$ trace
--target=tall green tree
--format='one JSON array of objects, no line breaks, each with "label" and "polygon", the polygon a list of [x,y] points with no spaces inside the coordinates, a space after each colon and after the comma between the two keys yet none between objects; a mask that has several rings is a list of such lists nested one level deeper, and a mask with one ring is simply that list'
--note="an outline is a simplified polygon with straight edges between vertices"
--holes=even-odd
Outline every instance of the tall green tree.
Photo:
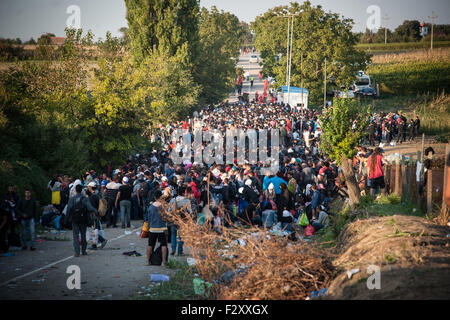
[{"label": "tall green tree", "polygon": [[365,136],[370,117],[370,108],[363,107],[358,100],[335,98],[333,101],[333,106],[324,112],[320,118],[321,128],[322,132],[321,137],[320,148],[323,153],[328,155],[332,160],[336,160],[338,164],[342,166],[349,195],[350,203],[353,206],[359,205],[360,197],[360,190],[353,171],[352,160],[357,152],[357,146],[359,146]]},{"label": "tall green tree", "polygon": [[200,50],[193,73],[195,80],[202,88],[200,99],[200,104],[209,103],[216,103],[221,101],[228,96],[233,88],[234,84],[236,62],[239,55],[239,50],[242,43],[245,32],[238,19],[235,15],[222,11],[220,13],[214,5],[209,12],[206,8],[202,8],[200,15],[199,28]]},{"label": "tall green tree", "polygon": [[[287,19],[277,16],[281,10],[286,9],[292,14],[304,10],[294,19],[294,35],[292,55],[291,86],[301,86],[301,73],[303,73],[304,87],[310,91],[312,102],[319,103],[323,91],[325,59],[327,59],[327,72],[328,78],[333,78],[338,86],[348,86],[353,81],[358,70],[365,70],[370,61],[370,56],[366,53],[358,50],[355,46],[359,37],[352,32],[354,22],[350,19],[341,18],[339,14],[324,11],[321,6],[313,6],[307,1],[300,5],[296,2],[291,3],[291,7],[283,6],[272,8],[262,16],[257,17],[251,28],[256,32],[255,44],[264,60],[264,73],[275,76],[278,85],[285,85],[286,73]],[[303,55],[303,67],[300,71],[302,57]],[[282,58],[278,60],[277,55],[281,54]]]},{"label": "tall green tree", "polygon": [[139,63],[144,60],[146,56],[154,50],[166,51],[170,56],[177,55],[183,56],[184,60],[183,62],[187,65],[194,60],[198,53],[198,29],[199,1],[195,0],[125,0],[127,11],[126,15],[129,30],[128,34],[131,42],[132,53],[135,61]]},{"label": "tall green tree", "polygon": [[410,42],[416,41],[420,41],[421,40],[420,31],[420,22],[416,20],[405,20],[402,24],[397,27],[394,32],[394,36],[395,36],[397,41]]}]

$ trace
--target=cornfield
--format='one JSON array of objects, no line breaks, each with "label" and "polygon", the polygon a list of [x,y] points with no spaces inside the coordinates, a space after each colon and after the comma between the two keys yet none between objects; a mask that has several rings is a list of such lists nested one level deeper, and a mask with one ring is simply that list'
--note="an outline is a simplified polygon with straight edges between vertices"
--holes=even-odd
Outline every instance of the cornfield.
[{"label": "cornfield", "polygon": [[393,54],[373,57],[373,63],[368,69],[368,74],[376,80],[380,85],[381,91],[386,93],[406,95],[429,92],[434,93],[440,92],[444,90],[449,93],[450,85],[450,49],[444,49],[432,53],[425,51],[421,51],[413,53],[397,54]]}]

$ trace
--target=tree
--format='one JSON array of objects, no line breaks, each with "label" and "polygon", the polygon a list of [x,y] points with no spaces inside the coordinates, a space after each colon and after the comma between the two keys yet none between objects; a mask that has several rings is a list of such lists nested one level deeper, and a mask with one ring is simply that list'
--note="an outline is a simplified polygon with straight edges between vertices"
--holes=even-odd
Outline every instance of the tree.
[{"label": "tree", "polygon": [[47,45],[51,44],[51,38],[54,37],[55,37],[55,35],[51,33],[46,33],[42,35],[41,35],[38,39],[37,43],[40,45]]},{"label": "tree", "polygon": [[322,131],[320,147],[321,151],[329,156],[332,160],[336,160],[338,164],[342,166],[349,195],[351,205],[355,206],[359,204],[360,196],[360,190],[353,171],[352,160],[357,152],[357,147],[361,142],[364,136],[370,117],[370,108],[362,107],[359,101],[350,99],[345,99],[335,98],[333,102],[333,106],[324,112],[320,119],[321,127]]},{"label": "tree", "polygon": [[36,44],[36,42],[31,36],[30,40],[25,43],[25,44],[34,45]]},{"label": "tree", "polygon": [[243,31],[242,38],[242,43],[244,46],[253,45],[253,36],[251,32],[250,25],[247,23],[243,21],[242,20],[239,24]]},{"label": "tree", "polygon": [[240,46],[241,46],[244,33],[244,29],[240,26],[238,18],[234,15],[227,12],[219,12],[214,5],[209,12],[205,7],[201,11],[199,25],[200,51],[193,74],[196,82],[202,87],[200,98],[202,104],[216,103],[221,101],[228,96],[234,86],[235,70],[236,61],[231,58],[238,58]]},{"label": "tree", "polygon": [[168,52],[170,56],[176,55],[183,56],[185,65],[188,66],[198,55],[198,24],[199,6],[198,1],[194,0],[125,0],[127,11],[126,16],[128,23],[129,30],[128,34],[131,41],[131,50],[134,58],[138,63],[144,60],[146,56],[156,49]]},{"label": "tree", "polygon": [[[310,91],[312,101],[318,103],[323,98],[323,79],[325,60],[327,58],[327,74],[329,78],[334,78],[337,86],[349,86],[353,81],[358,70],[365,70],[370,61],[370,56],[366,53],[355,48],[359,37],[352,32],[353,20],[349,19],[341,19],[339,14],[324,11],[321,6],[314,7],[307,1],[300,5],[294,1],[290,7],[282,6],[271,9],[262,16],[257,17],[251,28],[256,32],[255,44],[264,60],[263,73],[275,76],[277,83],[284,85],[286,77],[286,55],[287,19],[280,17],[276,14],[285,8],[292,13],[299,12],[302,8],[304,12],[295,17],[292,57],[291,86],[301,86],[301,72],[300,67],[303,54],[303,75],[304,87]],[[276,59],[279,54],[283,55],[281,59]]]},{"label": "tree", "polygon": [[416,20],[405,20],[402,24],[397,27],[394,32],[394,36],[395,36],[397,41],[400,42],[402,41],[405,42],[421,41],[420,30],[420,22]]},{"label": "tree", "polygon": [[360,34],[359,42],[362,43],[373,43],[374,37],[375,36],[373,32],[370,29],[366,28],[365,32]]},{"label": "tree", "polygon": [[373,40],[374,43],[385,43],[385,36],[388,36],[386,37],[387,43],[393,42],[392,41],[392,31],[388,29],[386,31],[386,28],[379,28],[376,34],[374,35]]}]

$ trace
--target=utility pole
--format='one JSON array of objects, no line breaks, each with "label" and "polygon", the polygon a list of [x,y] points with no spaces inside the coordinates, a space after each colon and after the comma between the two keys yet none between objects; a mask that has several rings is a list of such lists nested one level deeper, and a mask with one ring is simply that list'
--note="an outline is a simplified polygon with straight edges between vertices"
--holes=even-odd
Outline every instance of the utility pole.
[{"label": "utility pole", "polygon": [[304,106],[304,102],[303,97],[304,99],[303,93],[303,89],[304,91],[303,86],[303,52],[301,55],[301,104],[302,110]]},{"label": "utility pole", "polygon": [[294,21],[295,15],[292,15],[292,19],[291,34],[290,54],[289,61],[289,73],[288,90],[288,104],[290,104],[290,89],[291,75],[292,57],[293,38],[293,33]]},{"label": "utility pole", "polygon": [[289,16],[286,17],[288,18],[287,21],[288,21],[287,28],[287,47],[286,64],[286,87],[288,84],[288,80],[289,74],[288,76],[289,64],[289,34],[290,28],[289,30],[290,25]]},{"label": "utility pole", "polygon": [[[278,12],[277,16],[282,17],[287,17],[288,19],[287,42],[287,61],[286,78],[286,82],[288,89],[288,97],[287,102],[289,105],[290,101],[290,82],[291,74],[292,58],[293,36],[294,20],[295,16],[296,16],[303,12],[303,9],[298,12],[293,14],[288,12],[290,11],[286,9],[282,10],[284,11]],[[291,30],[289,30],[289,18],[292,17],[291,26]],[[289,38],[289,32],[291,32],[290,39]],[[290,47],[289,49],[289,45],[290,43]]]},{"label": "utility pole", "polygon": [[434,19],[437,19],[438,17],[439,16],[435,16],[434,11],[432,11],[432,16],[427,18],[430,18],[432,21],[431,36],[431,50],[433,50],[433,41],[434,25]]},{"label": "utility pole", "polygon": [[384,17],[383,17],[385,28],[384,26],[385,30],[385,44],[387,44],[387,21],[391,20],[390,19],[386,13]]},{"label": "utility pole", "polygon": [[325,61],[324,76],[324,108],[326,108],[326,86],[327,70],[327,60],[325,57]]}]

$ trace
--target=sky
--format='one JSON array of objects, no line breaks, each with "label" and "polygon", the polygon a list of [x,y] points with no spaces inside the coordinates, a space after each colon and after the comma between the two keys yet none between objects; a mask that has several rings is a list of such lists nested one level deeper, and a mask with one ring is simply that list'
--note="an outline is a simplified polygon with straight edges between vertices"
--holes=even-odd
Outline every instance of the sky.
[{"label": "sky", "polygon": [[[36,40],[41,34],[48,32],[53,33],[57,36],[64,36],[64,28],[69,24],[75,25],[77,24],[86,31],[92,29],[96,39],[100,37],[104,39],[107,31],[111,31],[113,36],[120,36],[119,28],[127,26],[125,0],[0,0],[0,38],[20,38],[25,42],[32,37]],[[380,27],[386,26],[392,30],[406,20],[432,21],[428,17],[432,15],[433,10],[438,17],[436,24],[450,24],[450,0],[425,0],[421,1],[413,0],[310,0],[314,6],[320,5],[327,11],[338,13],[346,18],[351,18],[355,21],[354,31],[365,31],[368,21],[372,22],[373,11],[367,13],[367,9],[372,6],[378,6],[380,14]],[[256,16],[263,14],[269,9],[281,5],[288,5],[292,0],[201,0],[200,5],[210,9],[214,4],[218,9],[233,13],[241,20],[249,23],[255,20]],[[386,21],[382,18],[386,16],[390,19]],[[302,4],[302,0],[296,1]]]}]

